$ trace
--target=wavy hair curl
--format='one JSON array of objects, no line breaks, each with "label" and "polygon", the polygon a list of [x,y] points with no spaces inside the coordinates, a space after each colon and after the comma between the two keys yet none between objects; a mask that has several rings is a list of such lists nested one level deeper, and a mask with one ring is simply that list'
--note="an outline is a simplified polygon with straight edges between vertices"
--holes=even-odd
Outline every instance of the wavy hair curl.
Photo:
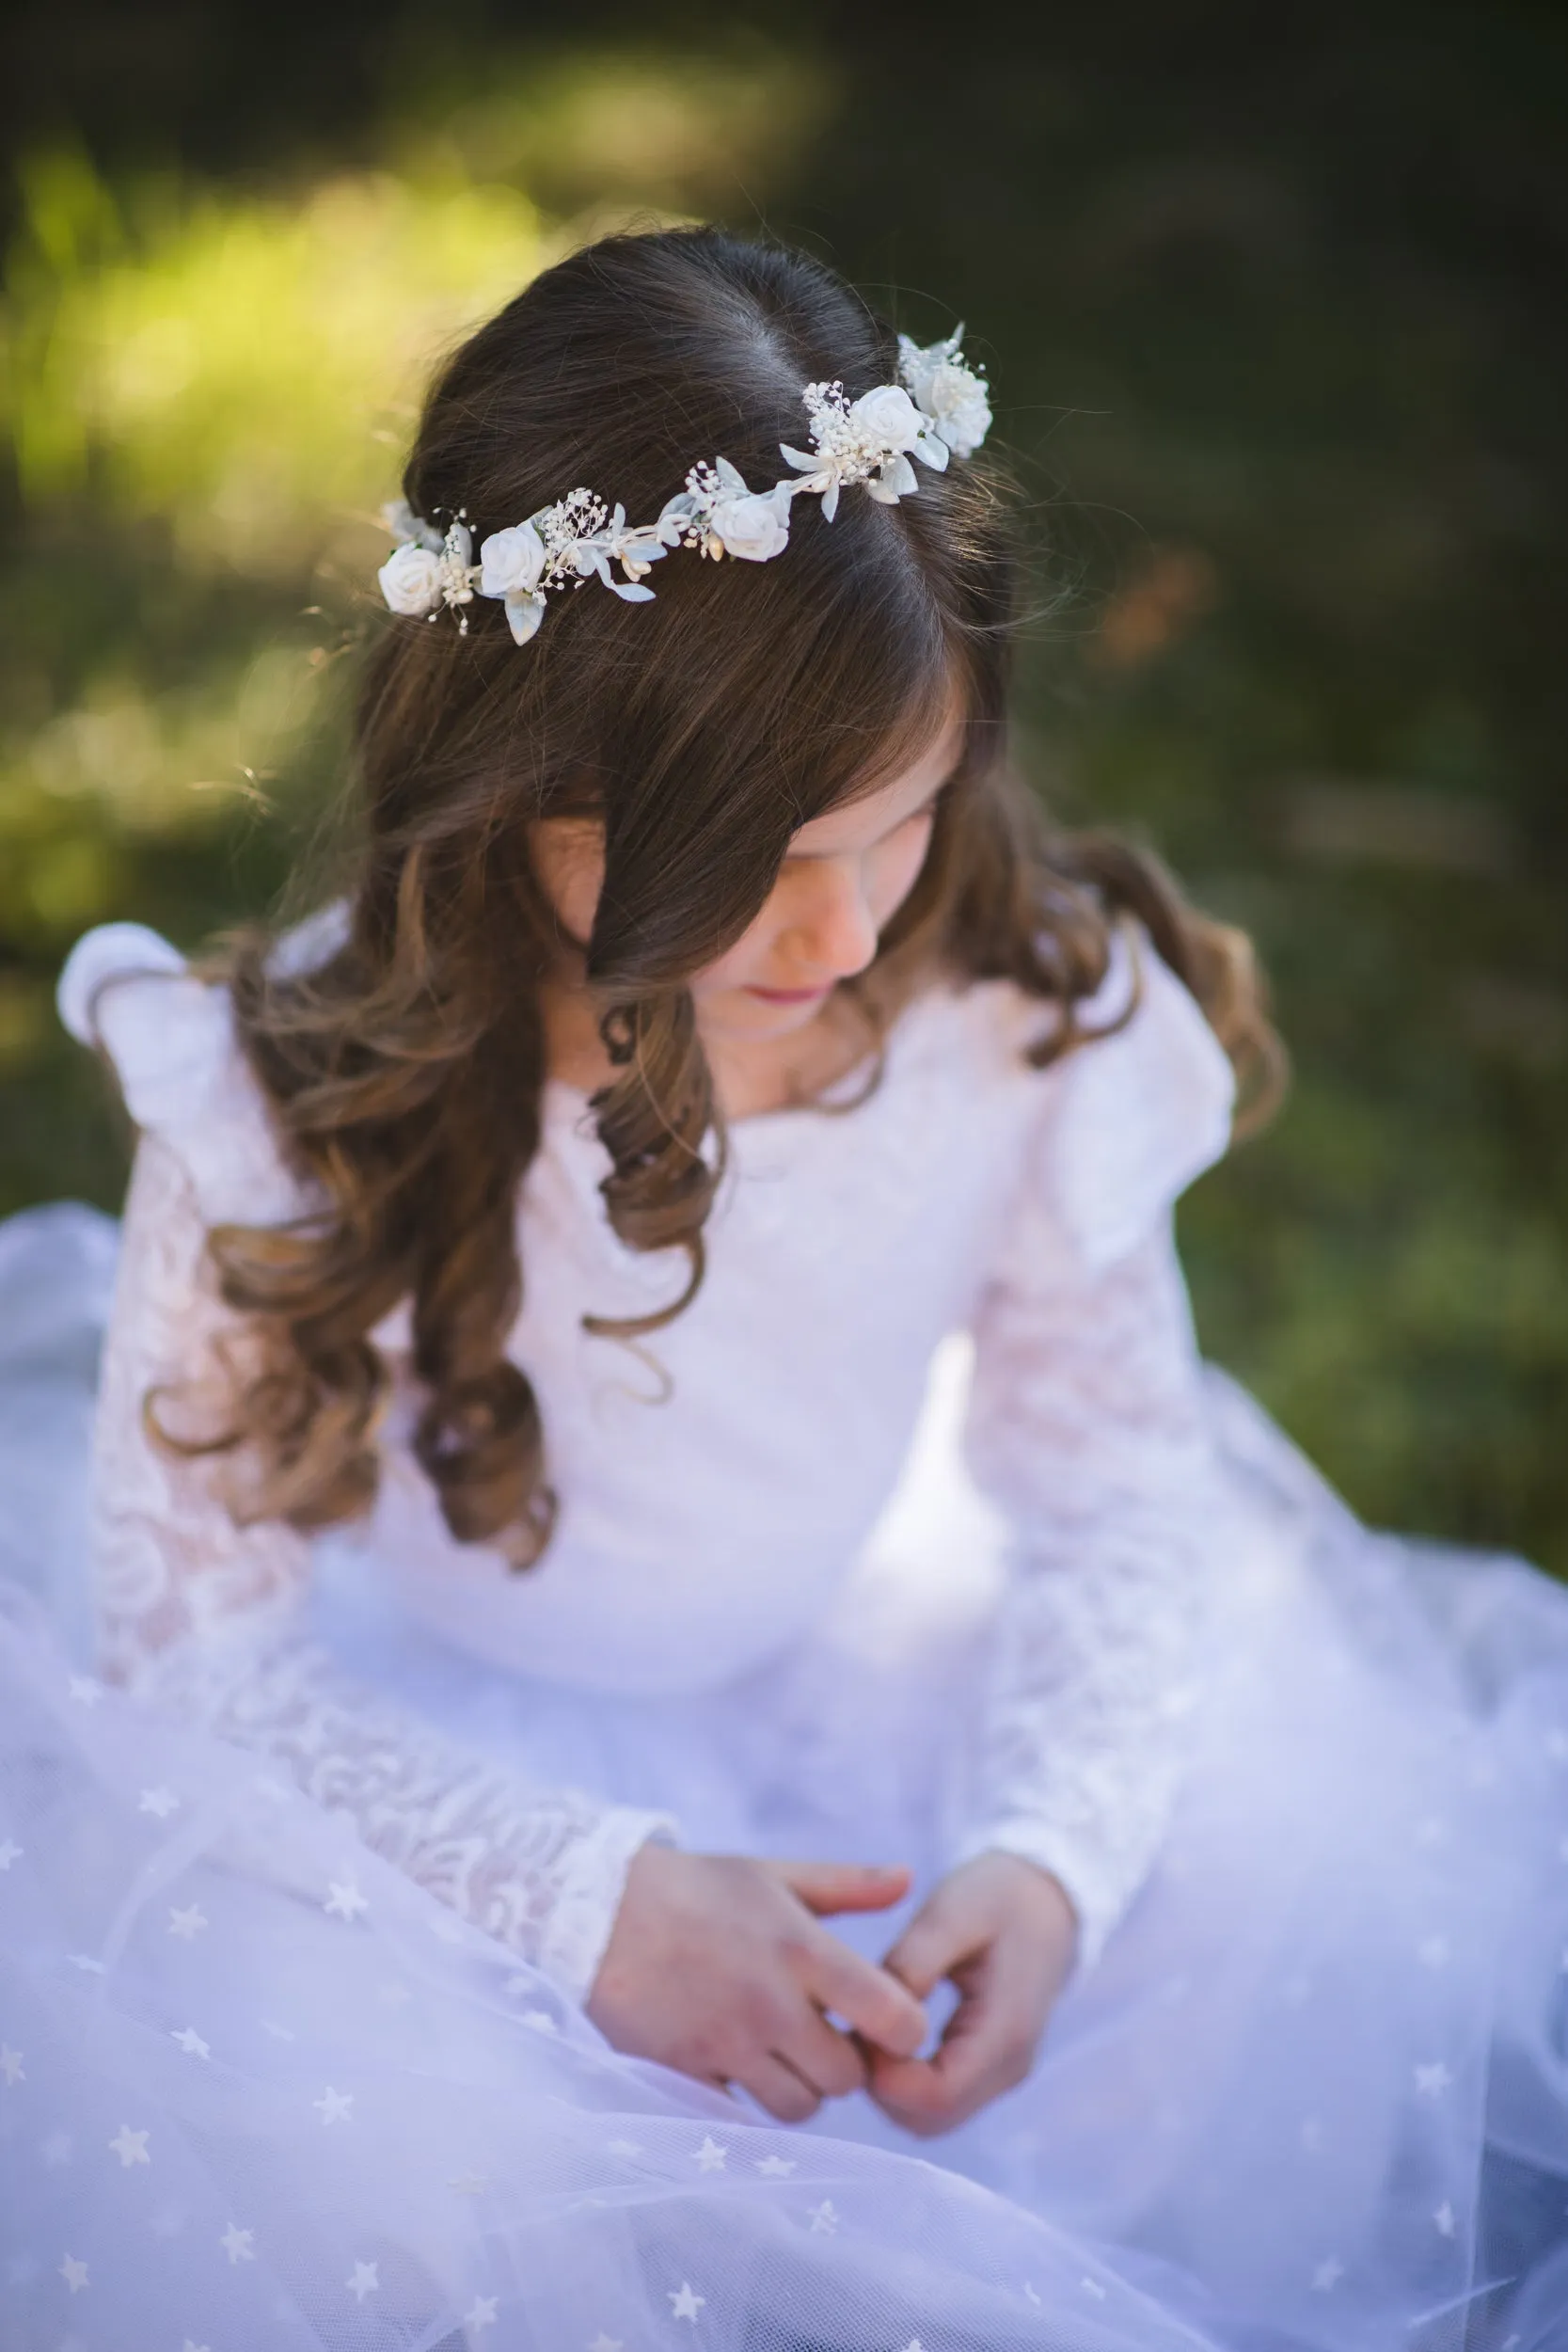
[{"label": "wavy hair curl", "polygon": [[[290,1228],[218,1227],[209,1237],[223,1298],[247,1321],[252,1345],[217,1435],[182,1448],[244,1459],[230,1508],[310,1529],[361,1516],[374,1499],[388,1369],[370,1334],[394,1303],[411,1301],[417,1455],[456,1539],[497,1546],[519,1568],[540,1558],[554,1522],[539,1401],[506,1345],[522,1300],[516,1200],[539,1144],[546,1062],[540,987],[558,965],[562,934],[529,858],[531,820],[591,812],[604,826],[605,880],[585,963],[615,1074],[591,1104],[610,1168],[601,1187],[610,1227],[634,1250],[684,1249],[690,1272],[680,1298],[642,1322],[590,1325],[630,1337],[679,1314],[702,1283],[704,1228],[723,1163],[722,1127],[686,981],[737,939],[768,897],[793,833],[926,747],[958,692],[964,741],[920,878],[852,994],[873,1044],[903,1000],[934,978],[1006,978],[1058,1009],[1040,1064],[1085,1041],[1079,1009],[1106,976],[1113,926],[1131,913],[1196,996],[1256,1092],[1268,1090],[1278,1063],[1245,939],[1194,914],[1149,858],[1110,836],[1051,837],[1005,760],[1007,667],[1022,580],[1013,495],[995,462],[982,457],[921,479],[919,495],[891,509],[851,493],[831,525],[803,501],[785,558],[764,565],[671,560],[641,607],[597,594],[554,602],[537,639],[519,652],[496,604],[472,605],[468,631],[388,617],[364,668],[355,732],[359,834],[345,939],[318,969],[293,971],[260,931],[235,941],[224,961],[238,1029],[290,1161],[325,1205]],[[481,537],[587,482],[641,514],[657,513],[696,455],[721,450],[756,484],[777,476],[779,442],[800,437],[802,386],[840,378],[851,397],[897,376],[895,330],[815,261],[705,229],[606,238],[546,271],[456,352],[431,390],[403,485],[414,511],[442,522],[462,511]]]}]

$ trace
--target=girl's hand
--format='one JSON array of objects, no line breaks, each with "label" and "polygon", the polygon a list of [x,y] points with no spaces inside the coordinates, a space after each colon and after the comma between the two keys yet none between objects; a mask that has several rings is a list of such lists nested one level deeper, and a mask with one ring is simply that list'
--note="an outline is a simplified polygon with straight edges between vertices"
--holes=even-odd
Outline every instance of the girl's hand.
[{"label": "girl's hand", "polygon": [[1076,1915],[1059,1883],[1043,1868],[999,1851],[983,1854],[956,1869],[938,1885],[885,1958],[885,1967],[923,2001],[945,1977],[957,1986],[960,1997],[935,2052],[927,2059],[872,2052],[869,2068],[871,2095],[891,2118],[914,2135],[934,2136],[952,2128],[1026,2077],[1052,2007],[1071,1967],[1077,1934]]},{"label": "girl's hand", "polygon": [[[852,1952],[818,1923],[823,1914],[886,1909],[908,1891],[908,1870],[700,1854],[649,1842],[633,1858],[617,1917],[587,2005],[587,2014],[617,2049],[658,2061],[721,2088],[738,2084],[775,2117],[791,2123],[808,2119],[825,2099],[863,2087],[872,2050],[909,2059],[926,2039],[928,2022],[917,1997],[884,1970]],[[856,2041],[827,2023],[828,2010],[847,2020]]]}]

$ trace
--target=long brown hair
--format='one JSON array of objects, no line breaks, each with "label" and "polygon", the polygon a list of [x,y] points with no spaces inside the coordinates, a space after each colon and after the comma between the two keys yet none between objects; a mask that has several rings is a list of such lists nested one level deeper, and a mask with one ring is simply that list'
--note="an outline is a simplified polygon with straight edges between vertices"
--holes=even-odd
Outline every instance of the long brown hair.
[{"label": "long brown hair", "polygon": [[[654,603],[629,607],[599,592],[554,599],[537,639],[519,651],[498,604],[469,606],[469,629],[388,618],[364,667],[356,734],[360,837],[344,943],[316,970],[291,973],[260,933],[238,941],[226,961],[238,1028],[290,1160],[325,1205],[289,1229],[221,1227],[210,1237],[224,1298],[248,1319],[255,1348],[216,1437],[184,1448],[233,1456],[230,1509],[314,1528],[362,1514],[377,1489],[376,1427],[388,1375],[369,1333],[399,1299],[411,1300],[418,1454],[455,1537],[496,1544],[524,1566],[545,1549],[553,1518],[539,1400],[505,1346],[521,1301],[516,1198],[539,1142],[545,1057],[539,990],[561,954],[560,929],[529,861],[530,820],[587,811],[603,823],[606,875],[586,961],[615,1075],[592,1104],[610,1168],[601,1186],[610,1225],[635,1250],[685,1249],[691,1272],[678,1312],[702,1281],[704,1227],[723,1156],[721,1122],[686,981],[736,939],[768,897],[792,833],[925,746],[958,692],[964,742],[921,876],[854,994],[872,1032],[930,977],[1004,977],[1059,1009],[1042,1061],[1082,1040],[1076,1009],[1106,976],[1113,924],[1131,910],[1253,1073],[1273,1053],[1243,940],[1193,914],[1151,862],[1114,840],[1051,840],[1005,762],[1006,693],[1022,574],[1006,481],[979,458],[921,478],[919,495],[891,508],[851,492],[830,525],[812,500],[800,502],[786,556],[765,564],[674,559],[660,566]],[[480,538],[584,484],[655,515],[696,457],[722,452],[760,488],[779,475],[779,442],[800,438],[802,386],[838,378],[851,397],[897,376],[895,331],[816,262],[705,229],[607,238],[546,272],[456,352],[431,391],[403,485],[414,511],[442,525],[462,513]]]}]

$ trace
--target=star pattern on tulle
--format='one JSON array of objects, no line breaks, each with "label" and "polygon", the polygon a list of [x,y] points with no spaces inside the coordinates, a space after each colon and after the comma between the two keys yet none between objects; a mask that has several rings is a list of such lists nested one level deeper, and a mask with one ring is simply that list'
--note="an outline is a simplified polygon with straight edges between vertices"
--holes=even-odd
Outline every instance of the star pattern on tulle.
[{"label": "star pattern on tulle", "polygon": [[253,2243],[254,2230],[249,2228],[242,2229],[230,2222],[218,2241],[228,2257],[230,2265],[256,2259]]},{"label": "star pattern on tulle", "polygon": [[487,2175],[470,2170],[450,2179],[447,2185],[455,2193],[464,2196],[477,2196],[482,2194],[487,2185]]},{"label": "star pattern on tulle", "polygon": [[617,2138],[608,2143],[608,2153],[622,2158],[634,2158],[642,2153],[640,2144],[626,2138]]},{"label": "star pattern on tulle", "polygon": [[263,2018],[261,2022],[262,2029],[271,2038],[280,2042],[291,2043],[297,2038],[293,2030],[274,2020]]},{"label": "star pattern on tulle", "polygon": [[8,1838],[0,1842],[0,1871],[8,1871],[12,1864],[24,1856],[24,1849]]},{"label": "star pattern on tulle", "polygon": [[183,2341],[181,2352],[211,2352],[211,2347],[207,2345],[198,2345],[187,2336]]},{"label": "star pattern on tulle", "polygon": [[103,1697],[103,1686],[93,1677],[77,1675],[71,1677],[68,1687],[71,1700],[89,1708],[96,1707]]},{"label": "star pattern on tulle", "polygon": [[1450,2201],[1446,2199],[1433,2213],[1433,2218],[1439,2234],[1449,2239],[1455,2235],[1457,2223],[1454,2209]]},{"label": "star pattern on tulle", "polygon": [[369,1910],[369,1902],[351,1872],[342,1882],[329,1882],[328,1893],[324,1901],[324,1908],[328,1915],[352,1921]]},{"label": "star pattern on tulle", "polygon": [[26,2079],[24,2065],[24,2053],[11,2047],[0,2042],[0,2078],[8,2088]]},{"label": "star pattern on tulle", "polygon": [[180,1807],[181,1799],[164,1784],[141,1790],[138,1801],[138,1812],[155,1817],[161,1820],[166,1820]]},{"label": "star pattern on tulle", "polygon": [[182,1909],[171,1909],[167,1932],[175,1937],[189,1941],[208,1927],[210,1923],[198,1905],[194,1904]]},{"label": "star pattern on tulle", "polygon": [[558,2030],[557,2020],[547,2012],[541,2010],[531,2010],[525,2012],[520,2021],[523,2025],[545,2034],[555,2034]]},{"label": "star pattern on tulle", "polygon": [[710,2135],[705,2136],[701,2147],[693,2153],[693,2159],[702,2172],[707,2173],[725,2169],[727,2162],[727,2148],[716,2142]]},{"label": "star pattern on tulle", "polygon": [[694,2293],[689,2281],[683,2281],[679,2291],[666,2291],[668,2299],[672,2302],[673,2319],[688,2320],[694,2324],[701,2309],[705,2307],[706,2298]]},{"label": "star pattern on tulle", "polygon": [[107,2143],[112,2152],[119,2155],[122,2168],[128,2169],[135,2165],[149,2165],[150,2161],[147,2145],[150,2136],[150,2128],[134,2130],[128,2125],[121,2123],[118,2136]]},{"label": "star pattern on tulle", "polygon": [[762,2176],[775,2178],[788,2178],[797,2168],[796,2160],[784,2158],[774,2153],[755,2161],[755,2168]]},{"label": "star pattern on tulle", "polygon": [[73,2257],[68,2252],[64,2257],[59,2266],[58,2275],[62,2277],[72,2296],[88,2286],[88,2265],[85,2262]]},{"label": "star pattern on tulle", "polygon": [[89,1973],[101,1975],[104,1974],[104,1963],[89,1955],[77,1953],[69,1956],[70,1963],[84,1973]]},{"label": "star pattern on tulle", "polygon": [[324,2127],[351,2120],[355,2094],[341,2092],[328,2084],[322,2095],[311,2103],[321,2116]]},{"label": "star pattern on tulle", "polygon": [[623,2341],[610,2338],[607,2333],[601,2331],[586,2348],[586,2352],[624,2352]]},{"label": "star pattern on tulle", "polygon": [[1455,2078],[1444,2061],[1439,2059],[1429,2063],[1415,2065],[1413,2072],[1418,2094],[1435,2098],[1451,2086]]},{"label": "star pattern on tulle", "polygon": [[348,2291],[353,2292],[361,2305],[368,2295],[379,2290],[378,2265],[374,2262],[356,2261],[352,2273],[344,2283]]},{"label": "star pattern on tulle", "polygon": [[839,2217],[831,2200],[824,2199],[816,2207],[809,2209],[812,2233],[832,2235],[836,2233],[839,2226]]},{"label": "star pattern on tulle", "polygon": [[476,2296],[462,2324],[475,2331],[497,2324],[499,2296]]},{"label": "star pattern on tulle", "polygon": [[1093,2299],[1100,2300],[1107,2299],[1107,2290],[1102,2283],[1086,2275],[1079,2281],[1081,2290]]},{"label": "star pattern on tulle", "polygon": [[1028,2301],[1037,2308],[1042,2307],[1042,2298],[1030,2281],[1025,2281],[1022,2288],[1022,2292]]},{"label": "star pattern on tulle", "polygon": [[1315,2292],[1331,2292],[1344,2273],[1344,2265],[1337,2255],[1331,2255],[1316,2265],[1312,2275],[1311,2285]]},{"label": "star pattern on tulle", "polygon": [[210,2046],[200,2034],[192,2027],[171,2031],[171,2037],[185,2054],[206,2060],[211,2057]]}]

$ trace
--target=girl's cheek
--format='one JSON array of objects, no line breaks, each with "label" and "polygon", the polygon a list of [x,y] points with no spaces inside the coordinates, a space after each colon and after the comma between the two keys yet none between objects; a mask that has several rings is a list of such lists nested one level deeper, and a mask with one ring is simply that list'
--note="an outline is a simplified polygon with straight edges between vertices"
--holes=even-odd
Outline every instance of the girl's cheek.
[{"label": "girl's cheek", "polygon": [[907,828],[908,838],[901,836],[884,850],[879,871],[875,876],[871,897],[873,909],[879,929],[887,923],[915,885],[925,863],[933,829],[933,820],[928,815]]}]

